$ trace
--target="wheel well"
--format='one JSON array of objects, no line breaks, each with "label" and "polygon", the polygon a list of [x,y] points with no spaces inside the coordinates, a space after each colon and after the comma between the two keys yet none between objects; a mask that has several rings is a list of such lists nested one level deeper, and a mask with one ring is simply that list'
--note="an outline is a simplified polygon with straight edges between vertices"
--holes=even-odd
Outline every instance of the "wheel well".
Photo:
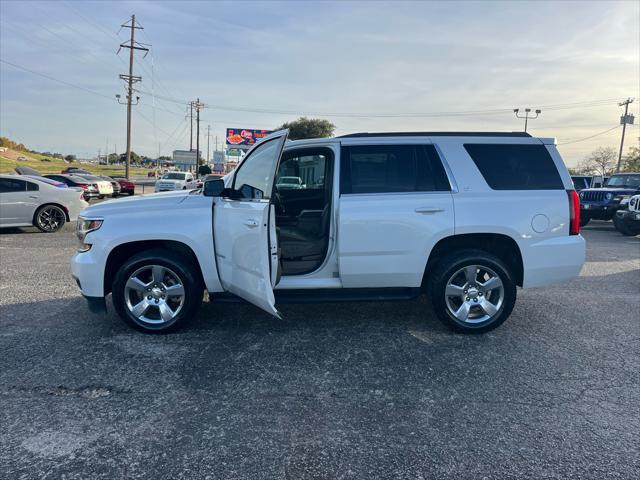
[{"label": "wheel well", "polygon": [[141,241],[131,242],[119,245],[110,252],[106,262],[104,277],[104,293],[105,297],[110,292],[116,273],[126,260],[143,251],[158,248],[168,249],[177,253],[192,263],[197,270],[197,274],[204,285],[204,281],[199,263],[195,254],[191,248],[182,242],[166,240],[147,240]]},{"label": "wheel well", "polygon": [[423,278],[423,285],[426,285],[427,275],[433,268],[443,255],[447,254],[455,250],[467,249],[469,248],[482,250],[492,254],[499,258],[506,263],[513,275],[518,286],[522,286],[523,282],[523,263],[520,250],[514,239],[506,235],[500,234],[463,234],[446,237],[440,240],[434,247],[429,256]]},{"label": "wheel well", "polygon": [[50,202],[41,205],[36,209],[33,215],[32,222],[33,225],[37,224],[36,223],[36,217],[39,211],[43,208],[47,206],[55,206],[61,208],[65,215],[65,218],[66,222],[70,222],[70,218],[68,209],[64,206],[60,204],[54,202]]}]

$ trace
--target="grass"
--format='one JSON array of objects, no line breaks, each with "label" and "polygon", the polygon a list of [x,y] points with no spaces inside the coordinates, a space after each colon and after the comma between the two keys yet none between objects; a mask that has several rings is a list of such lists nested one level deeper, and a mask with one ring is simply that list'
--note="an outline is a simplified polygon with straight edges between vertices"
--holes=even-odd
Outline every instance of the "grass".
[{"label": "grass", "polygon": [[[7,152],[0,152],[0,174],[15,173],[15,168],[19,166],[24,166],[32,168],[43,174],[59,173],[64,169],[70,167],[82,168],[94,174],[113,176],[124,176],[124,166],[118,165],[107,165],[87,164],[75,162],[71,163],[67,163],[63,160],[34,153],[29,153],[9,151]],[[146,175],[149,170],[143,168],[133,167],[129,169],[131,175]],[[10,157],[15,157],[16,152],[20,156],[27,158],[27,160],[19,161]]]}]

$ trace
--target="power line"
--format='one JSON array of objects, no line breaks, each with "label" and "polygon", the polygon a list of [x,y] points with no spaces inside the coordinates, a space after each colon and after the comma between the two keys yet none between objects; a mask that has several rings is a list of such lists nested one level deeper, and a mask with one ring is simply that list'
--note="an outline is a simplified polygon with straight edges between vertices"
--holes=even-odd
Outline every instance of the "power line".
[{"label": "power line", "polygon": [[620,125],[617,125],[613,127],[603,131],[584,138],[579,139],[561,143],[558,144],[558,146],[576,143],[591,139],[592,138],[599,136],[616,129],[620,127]]},{"label": "power line", "polygon": [[0,62],[4,63],[13,67],[47,79],[64,85],[82,90],[88,93],[108,99],[111,101],[115,101],[112,97],[78,85],[38,72],[22,66],[5,60],[0,58]]}]

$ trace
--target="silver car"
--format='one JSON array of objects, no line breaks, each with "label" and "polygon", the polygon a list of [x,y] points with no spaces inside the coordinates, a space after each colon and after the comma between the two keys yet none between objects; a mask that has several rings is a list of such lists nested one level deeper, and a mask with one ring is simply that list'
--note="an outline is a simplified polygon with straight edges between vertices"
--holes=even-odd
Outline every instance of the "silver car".
[{"label": "silver car", "polygon": [[74,188],[60,188],[46,181],[42,181],[37,178],[13,175],[0,175],[0,228],[27,226],[35,226],[44,232],[51,233],[59,230],[68,221],[75,221],[81,210],[89,205],[83,198],[83,192]]}]

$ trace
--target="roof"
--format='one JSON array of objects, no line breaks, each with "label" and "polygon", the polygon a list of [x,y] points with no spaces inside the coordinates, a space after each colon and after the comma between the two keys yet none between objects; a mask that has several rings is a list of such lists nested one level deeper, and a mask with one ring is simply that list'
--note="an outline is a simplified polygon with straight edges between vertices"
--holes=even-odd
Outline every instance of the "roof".
[{"label": "roof", "polygon": [[517,137],[515,138],[526,137],[528,138],[532,136],[525,132],[381,132],[377,133],[364,132],[358,133],[343,135],[335,138],[378,137],[427,136],[444,136],[455,137],[459,136],[472,137]]}]

